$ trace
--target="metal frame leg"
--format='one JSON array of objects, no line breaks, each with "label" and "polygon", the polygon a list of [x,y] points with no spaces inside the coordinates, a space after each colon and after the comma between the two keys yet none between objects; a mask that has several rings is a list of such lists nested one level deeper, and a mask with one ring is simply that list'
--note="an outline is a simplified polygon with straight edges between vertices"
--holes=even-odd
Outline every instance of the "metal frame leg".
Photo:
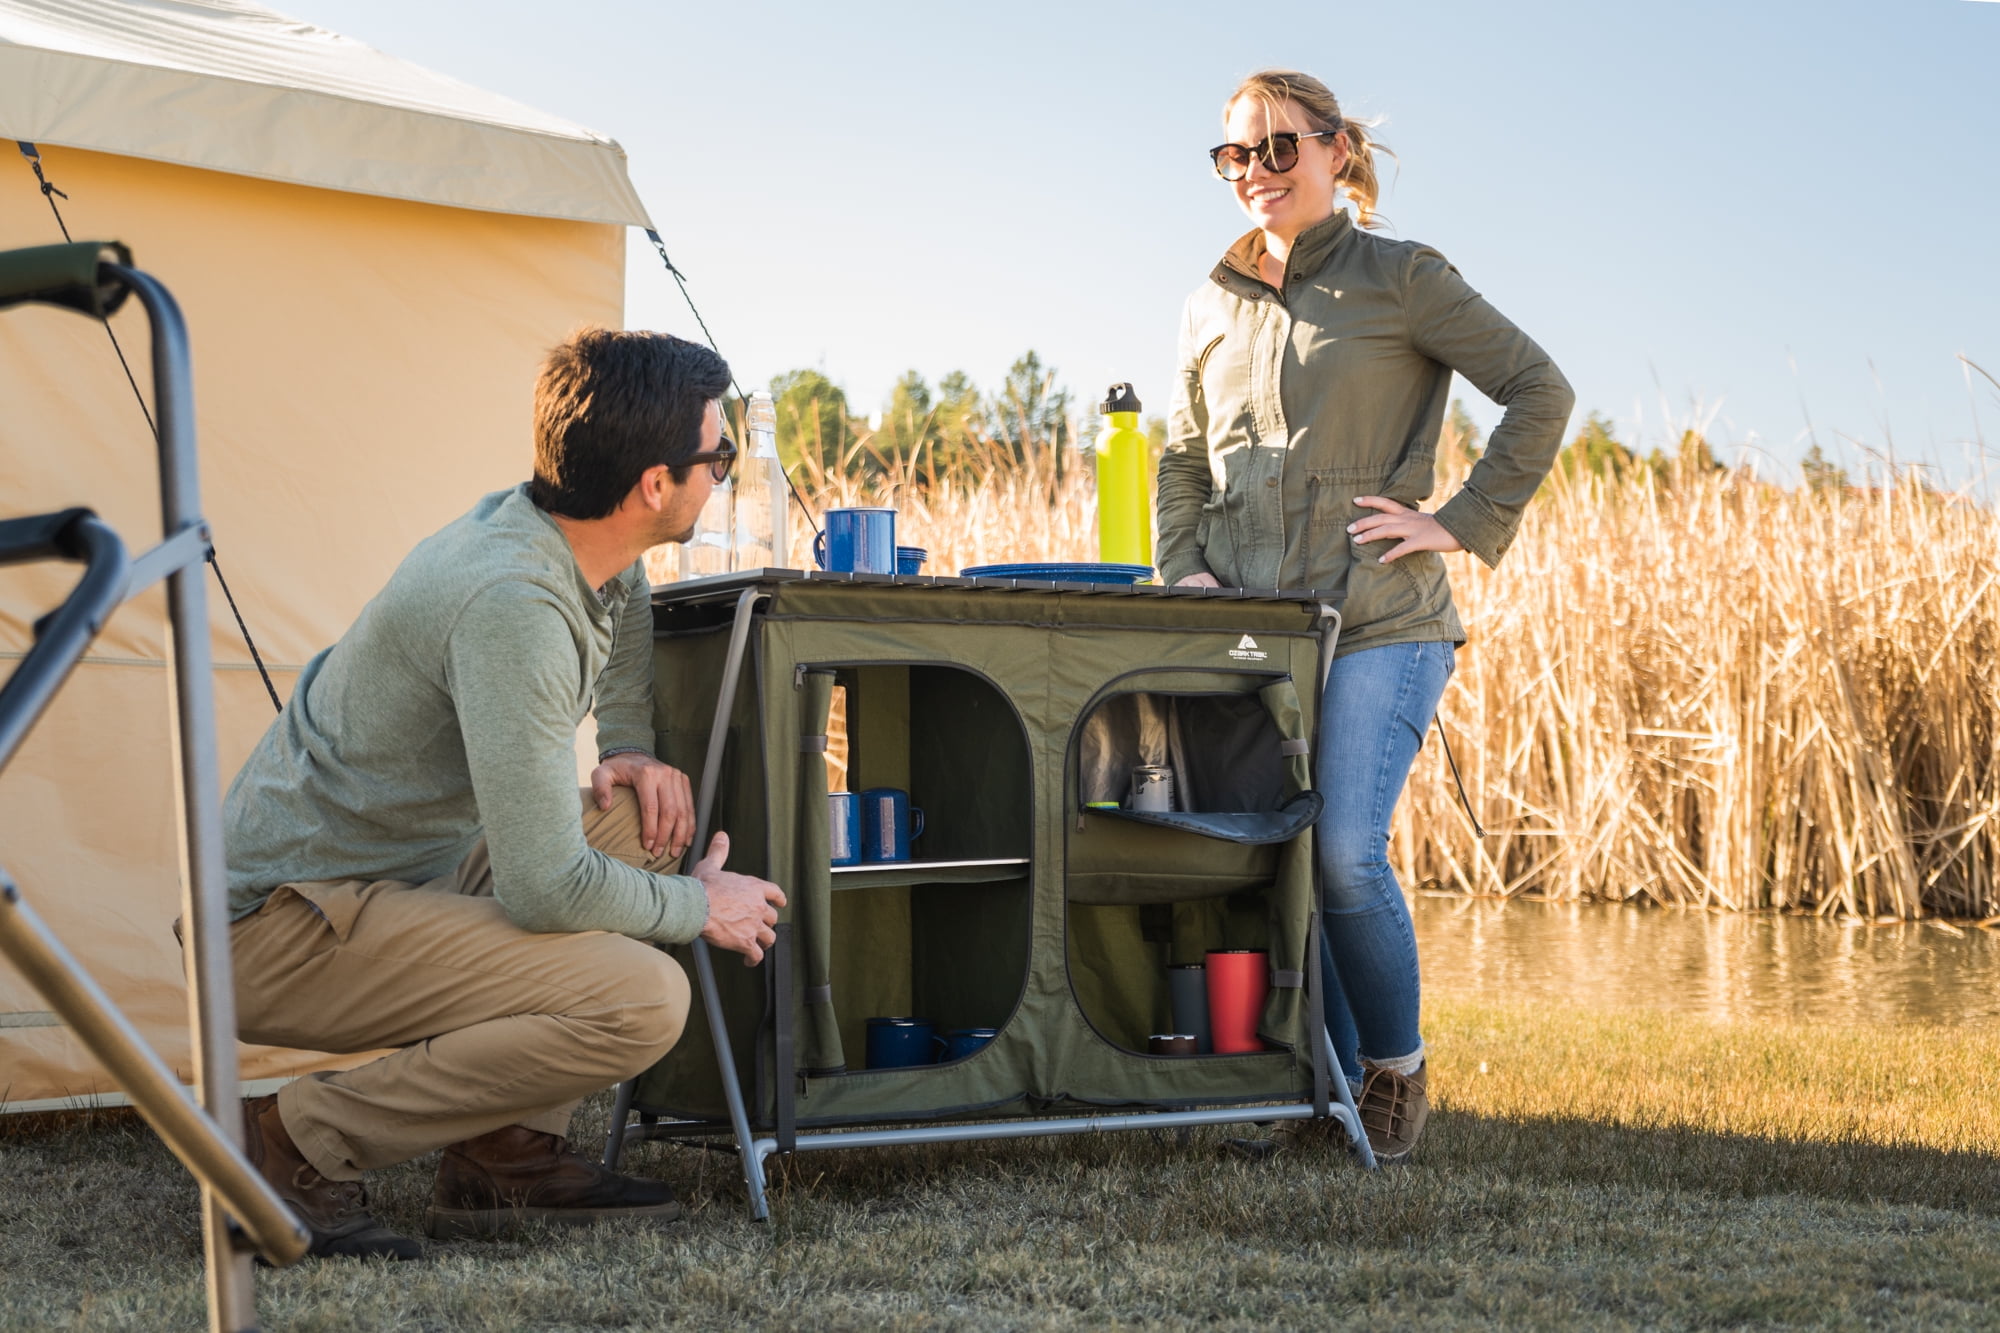
[{"label": "metal frame leg", "polygon": [[[721,1005],[711,952],[706,942],[698,938],[691,945],[703,1005],[717,1058],[732,1130],[744,1164],[745,1182],[754,1221],[768,1219],[762,1160],[752,1150],[753,1138]],[[709,836],[728,726],[740,680],[755,604],[767,594],[751,587],[738,598],[698,794],[695,836],[691,845],[701,856]],[[614,1170],[622,1156],[627,1127],[636,1091],[636,1078],[619,1084],[602,1160]]]},{"label": "metal frame leg", "polygon": [[618,1084],[602,1157],[603,1165],[614,1171],[619,1167],[625,1142],[625,1129],[630,1116],[636,1092],[637,1076]]},{"label": "metal frame leg", "polygon": [[[711,952],[706,942],[697,938],[692,947],[704,1007],[718,1063],[732,1130],[740,1151],[752,1218],[762,1222],[769,1217],[762,1157],[753,1150],[753,1138],[722,1009]],[[739,684],[755,606],[766,594],[755,588],[746,589],[738,599],[698,797],[694,848],[705,849],[709,836],[729,721]]]},{"label": "metal frame leg", "polygon": [[[1312,913],[1306,944],[1307,970],[1308,1032],[1325,1033],[1326,997],[1324,993],[1321,957],[1323,923],[1320,911],[1317,859],[1314,855],[1311,878],[1313,882]],[[1322,1040],[1312,1043],[1310,1062],[1312,1073],[1312,1098],[1317,1116],[1329,1115],[1329,1061],[1330,1041]]]},{"label": "metal frame leg", "polygon": [[[1319,1114],[1330,1114],[1342,1121],[1363,1167],[1372,1171],[1379,1167],[1361,1124],[1351,1088],[1339,1064],[1325,1022],[1325,1007],[1333,998],[1323,994],[1322,971],[1323,889],[1316,850],[1313,865],[1314,902],[1307,978],[1312,998],[1313,1022],[1318,1031],[1320,1049],[1314,1053],[1315,1104]],[[1324,739],[1321,725],[1325,691],[1343,622],[1339,608],[1329,603],[1320,603],[1321,639],[1317,685],[1314,701],[1313,754],[1317,754]],[[1337,1112],[1325,1101],[1322,1080],[1324,1070],[1331,1070],[1330,1083],[1338,1104]]]},{"label": "metal frame leg", "polygon": [[780,922],[775,931],[776,939],[770,957],[773,966],[776,1001],[774,1005],[774,1095],[777,1144],[780,1152],[790,1153],[795,1145],[797,1082],[792,1002],[793,930],[791,923]]},{"label": "metal frame leg", "polygon": [[1366,1169],[1377,1170],[1379,1165],[1359,1119],[1358,1108],[1354,1100],[1352,1090],[1344,1073],[1340,1070],[1329,1033],[1321,1027],[1321,1040],[1326,1058],[1332,1063],[1333,1075],[1331,1081],[1339,1105],[1331,1111],[1335,1119],[1341,1121],[1354,1147],[1360,1164]]}]

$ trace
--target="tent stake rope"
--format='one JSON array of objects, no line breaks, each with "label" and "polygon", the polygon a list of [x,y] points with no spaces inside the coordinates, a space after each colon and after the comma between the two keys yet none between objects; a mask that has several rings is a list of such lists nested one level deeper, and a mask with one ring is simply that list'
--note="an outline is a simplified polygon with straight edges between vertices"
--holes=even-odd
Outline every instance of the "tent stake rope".
[{"label": "tent stake rope", "polygon": [[[206,557],[275,709],[281,713],[283,705],[265,664],[222,572],[211,541]],[[55,199],[60,197],[66,200],[71,197],[46,177],[37,145],[28,141],[16,141],[21,154],[28,162],[43,195],[47,201],[65,242],[72,239]],[[110,322],[107,318],[102,323],[139,408],[157,447],[160,442],[159,430]]]},{"label": "tent stake rope", "polygon": [[[649,227],[644,232],[660,256],[666,269],[673,278],[710,347],[720,356],[720,350],[698,309],[688,289],[684,275],[672,262],[657,230]],[[783,472],[791,495],[804,515],[816,538],[821,535],[820,528],[812,511],[803,499],[788,470]],[[747,405],[749,397],[735,379],[732,367],[731,384],[736,390],[739,400]],[[784,553],[773,553],[780,558],[787,558]]]}]

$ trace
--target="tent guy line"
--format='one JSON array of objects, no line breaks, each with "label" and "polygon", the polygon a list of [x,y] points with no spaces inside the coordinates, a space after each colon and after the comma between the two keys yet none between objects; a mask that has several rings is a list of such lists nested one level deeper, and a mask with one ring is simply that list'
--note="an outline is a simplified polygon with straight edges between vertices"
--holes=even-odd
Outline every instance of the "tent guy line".
[{"label": "tent guy line", "polygon": [[[282,713],[283,705],[220,567],[212,542],[204,557],[213,572],[276,711]],[[70,197],[45,176],[39,150],[33,142],[17,139],[17,147],[28,162],[65,242],[73,240],[55,200],[59,196],[67,201]],[[103,325],[156,447],[160,444],[158,427],[108,318]]]},{"label": "tent guy line", "polygon": [[[720,356],[720,349],[692,297],[683,274],[669,257],[659,232],[651,226],[644,228],[644,233],[653,245],[676,284],[710,347]],[[784,474],[791,495],[804,515],[816,538],[821,535],[821,528],[813,511],[801,495],[788,470]],[[749,398],[736,379],[733,368],[730,372],[730,383],[735,389],[739,400],[747,406]]]}]

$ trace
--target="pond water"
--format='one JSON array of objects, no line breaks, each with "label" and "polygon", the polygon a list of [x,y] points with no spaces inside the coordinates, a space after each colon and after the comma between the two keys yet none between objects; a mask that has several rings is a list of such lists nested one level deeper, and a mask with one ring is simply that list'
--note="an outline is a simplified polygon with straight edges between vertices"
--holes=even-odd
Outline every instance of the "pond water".
[{"label": "pond water", "polygon": [[2000,932],[1974,926],[1915,923],[1850,925],[1815,918],[1706,912],[1609,904],[1551,903],[1419,894],[1412,903],[1426,993],[1455,998],[1564,1001],[1602,1008],[1653,1008],[1718,1020],[1823,1023],[1842,1026],[1916,1024],[2000,1026]]}]

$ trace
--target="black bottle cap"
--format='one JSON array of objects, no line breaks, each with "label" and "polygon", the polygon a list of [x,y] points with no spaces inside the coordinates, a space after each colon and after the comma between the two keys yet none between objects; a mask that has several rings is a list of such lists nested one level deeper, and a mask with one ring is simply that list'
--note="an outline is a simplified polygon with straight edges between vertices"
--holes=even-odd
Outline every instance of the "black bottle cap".
[{"label": "black bottle cap", "polygon": [[1134,392],[1131,384],[1122,382],[1110,385],[1105,402],[1100,406],[1100,411],[1107,414],[1115,412],[1138,412],[1142,410],[1141,403]]}]

